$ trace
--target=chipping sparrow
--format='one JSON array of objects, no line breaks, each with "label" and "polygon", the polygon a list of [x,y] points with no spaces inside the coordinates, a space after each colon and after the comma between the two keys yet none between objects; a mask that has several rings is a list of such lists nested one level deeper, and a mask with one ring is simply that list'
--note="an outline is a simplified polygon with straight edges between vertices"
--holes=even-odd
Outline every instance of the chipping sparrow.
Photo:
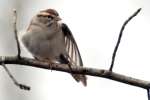
[{"label": "chipping sparrow", "polygon": [[[24,45],[28,50],[36,59],[49,62],[50,63],[54,63],[69,64],[71,68],[72,67],[76,67],[70,65],[82,66],[84,66],[83,65],[79,50],[75,40],[70,30],[66,24],[62,23],[60,23],[61,17],[60,19],[59,15],[56,10],[52,9],[47,9],[41,11],[36,15],[32,18],[31,22],[26,32],[22,37],[22,39],[21,39]],[[77,82],[81,81],[82,82],[85,87],[87,85],[86,80],[87,80],[85,75],[76,74],[72,74],[73,77]]]}]

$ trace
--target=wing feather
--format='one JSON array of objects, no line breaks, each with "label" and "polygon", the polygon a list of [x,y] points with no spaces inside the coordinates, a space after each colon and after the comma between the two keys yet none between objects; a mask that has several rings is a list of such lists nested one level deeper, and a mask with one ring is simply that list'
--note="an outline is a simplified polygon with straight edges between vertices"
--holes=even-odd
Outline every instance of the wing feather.
[{"label": "wing feather", "polygon": [[62,23],[62,30],[64,34],[65,38],[66,50],[68,53],[70,60],[72,60],[74,64],[81,66],[83,66],[83,64],[81,56],[76,42],[72,34],[72,33],[66,24]]},{"label": "wing feather", "polygon": [[[83,67],[83,64],[81,56],[76,42],[70,30],[66,24],[62,23],[62,30],[64,34],[65,38],[66,50],[68,54],[69,57],[67,58],[69,62],[73,65],[77,65],[81,67]],[[85,87],[87,84],[86,79],[87,81],[87,79],[85,75],[77,74],[72,74],[72,75],[77,82],[81,81]]]}]

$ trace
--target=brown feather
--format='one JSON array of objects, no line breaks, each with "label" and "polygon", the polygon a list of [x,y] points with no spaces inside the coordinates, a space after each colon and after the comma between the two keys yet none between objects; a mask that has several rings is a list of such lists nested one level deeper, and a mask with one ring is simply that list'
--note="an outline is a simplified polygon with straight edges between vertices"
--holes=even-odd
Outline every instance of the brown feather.
[{"label": "brown feather", "polygon": [[[83,64],[82,59],[80,55],[80,53],[78,49],[78,47],[74,38],[71,32],[67,26],[66,24],[62,24],[62,30],[66,39],[69,39],[65,41],[68,42],[66,47],[66,51],[67,51],[69,56],[68,56],[67,60],[68,59],[70,64],[70,68],[73,67],[77,67],[78,66],[83,67]],[[87,79],[85,75],[77,74],[72,74],[72,75],[77,82],[81,81],[85,87],[87,84]]]}]

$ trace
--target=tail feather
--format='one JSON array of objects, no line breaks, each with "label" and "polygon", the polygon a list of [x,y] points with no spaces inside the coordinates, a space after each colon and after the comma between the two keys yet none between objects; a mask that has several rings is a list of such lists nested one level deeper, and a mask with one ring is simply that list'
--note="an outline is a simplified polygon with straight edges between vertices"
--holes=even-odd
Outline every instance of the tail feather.
[{"label": "tail feather", "polygon": [[[71,74],[76,81],[79,82],[81,81],[85,87],[86,85],[87,87],[87,79],[85,75],[77,74]],[[68,66],[70,69],[71,70],[73,69],[71,68],[76,66],[72,66],[72,63],[70,62],[69,61],[66,57],[67,56],[61,55],[60,56],[60,62],[63,63],[68,64]]]},{"label": "tail feather", "polygon": [[82,82],[84,86],[87,86],[87,77],[85,75],[77,74],[71,74],[76,81],[78,82]]}]

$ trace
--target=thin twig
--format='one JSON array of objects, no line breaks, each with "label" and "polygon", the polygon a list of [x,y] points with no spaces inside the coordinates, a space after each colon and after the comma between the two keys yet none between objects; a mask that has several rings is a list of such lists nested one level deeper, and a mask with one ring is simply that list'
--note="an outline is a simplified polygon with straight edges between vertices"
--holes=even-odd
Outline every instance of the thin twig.
[{"label": "thin twig", "polygon": [[[5,60],[6,61],[2,61],[0,56],[0,65],[4,62],[6,64],[12,64],[25,65],[38,68],[46,69],[51,70],[55,70],[69,73],[80,74],[88,75],[93,76],[101,77],[109,79],[123,83],[128,84],[134,86],[141,87],[139,88],[149,89],[150,87],[150,82],[138,79],[123,75],[113,72],[112,72],[108,70],[92,68],[84,67],[83,68],[79,66],[77,67],[72,67],[72,69],[71,71],[67,64],[51,64],[51,67],[49,63],[39,61],[34,59],[23,57],[21,58],[23,59],[18,59],[15,55],[14,57],[10,56],[5,56]],[[19,67],[21,67],[20,65]]]},{"label": "thin twig", "polygon": [[[10,72],[8,68],[6,66],[4,62],[1,63],[3,67],[9,76],[12,80],[16,86],[17,86],[21,89],[26,90],[30,90],[30,87],[23,84],[18,83],[18,82]],[[5,57],[2,57],[2,60],[5,61]]]},{"label": "thin twig", "polygon": [[17,22],[17,13],[15,9],[13,10],[14,16],[14,23],[13,21],[14,29],[15,39],[17,44],[17,48],[18,52],[17,56],[20,60],[21,57],[20,55],[21,55],[20,43],[19,42],[17,28],[17,24],[16,26]]},{"label": "thin twig", "polygon": [[112,59],[109,71],[112,71],[114,64],[115,59],[117,50],[118,50],[119,45],[121,41],[122,35],[126,25],[128,24],[128,22],[140,12],[141,8],[139,8],[135,13],[126,20],[122,26],[121,30],[120,31],[117,43],[114,49],[113,56],[112,54]]},{"label": "thin twig", "polygon": [[147,92],[148,100],[150,100],[150,89],[147,89]]}]

